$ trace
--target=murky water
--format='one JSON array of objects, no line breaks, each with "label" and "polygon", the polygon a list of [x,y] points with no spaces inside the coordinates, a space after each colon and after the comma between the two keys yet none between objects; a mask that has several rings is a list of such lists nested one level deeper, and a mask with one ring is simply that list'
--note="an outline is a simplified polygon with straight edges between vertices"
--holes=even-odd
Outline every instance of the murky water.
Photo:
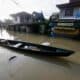
[{"label": "murky water", "polygon": [[[61,58],[47,57],[40,56],[34,55],[29,55],[27,54],[25,55],[21,53],[14,51],[9,50],[0,46],[0,80],[80,80],[80,41],[70,40],[71,39],[57,38],[53,38],[45,36],[39,35],[29,34],[10,32],[5,30],[1,30],[0,33],[0,38],[11,39],[15,39],[20,40],[18,39],[22,40],[32,42],[40,44],[44,42],[49,42],[51,46],[59,47],[61,48],[70,49],[75,51],[75,54],[69,57],[65,58]],[[9,58],[12,56],[18,56],[11,61],[9,61]]]}]

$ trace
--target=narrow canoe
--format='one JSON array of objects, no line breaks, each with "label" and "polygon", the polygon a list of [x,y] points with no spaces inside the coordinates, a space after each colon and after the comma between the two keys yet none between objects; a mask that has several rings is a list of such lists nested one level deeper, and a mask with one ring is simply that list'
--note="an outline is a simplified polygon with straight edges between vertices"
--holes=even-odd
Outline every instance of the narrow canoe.
[{"label": "narrow canoe", "polygon": [[69,56],[74,53],[74,51],[65,49],[59,48],[48,46],[38,44],[27,42],[14,40],[10,40],[0,39],[0,45],[14,50],[19,51],[24,51],[26,54],[27,52],[30,53],[34,54],[32,53],[42,55],[55,56],[61,56],[65,57]]}]

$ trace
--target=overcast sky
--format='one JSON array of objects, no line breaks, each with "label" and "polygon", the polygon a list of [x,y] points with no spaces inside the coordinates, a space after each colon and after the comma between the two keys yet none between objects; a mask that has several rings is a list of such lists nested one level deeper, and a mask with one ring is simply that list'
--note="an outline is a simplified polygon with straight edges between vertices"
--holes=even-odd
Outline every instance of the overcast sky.
[{"label": "overcast sky", "polygon": [[19,12],[24,11],[31,13],[34,11],[41,12],[42,11],[44,13],[45,17],[48,17],[54,12],[60,11],[56,8],[56,4],[60,4],[68,2],[70,0],[0,0],[0,19],[3,20],[6,18],[10,18],[9,17],[10,14]]}]

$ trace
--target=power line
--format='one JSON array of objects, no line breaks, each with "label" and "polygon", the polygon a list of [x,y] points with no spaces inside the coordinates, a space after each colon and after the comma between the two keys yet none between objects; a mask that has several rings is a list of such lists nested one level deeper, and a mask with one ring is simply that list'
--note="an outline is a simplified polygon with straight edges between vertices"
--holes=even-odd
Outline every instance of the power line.
[{"label": "power line", "polygon": [[19,3],[14,0],[11,0],[15,5],[22,9],[22,7]]},{"label": "power line", "polygon": [[12,2],[18,6],[20,4],[14,0],[11,0]]}]

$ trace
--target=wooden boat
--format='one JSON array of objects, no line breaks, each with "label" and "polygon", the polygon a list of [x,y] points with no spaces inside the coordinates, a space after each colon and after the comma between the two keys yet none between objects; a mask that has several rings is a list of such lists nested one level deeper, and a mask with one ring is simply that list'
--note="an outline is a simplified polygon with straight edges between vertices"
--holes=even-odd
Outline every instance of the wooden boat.
[{"label": "wooden boat", "polygon": [[73,51],[60,48],[53,47],[49,46],[39,45],[41,44],[36,44],[28,42],[18,41],[14,40],[10,40],[0,39],[0,45],[14,50],[23,51],[26,53],[26,52],[29,53],[42,55],[55,56],[65,56],[63,57],[69,56],[75,52]]}]

